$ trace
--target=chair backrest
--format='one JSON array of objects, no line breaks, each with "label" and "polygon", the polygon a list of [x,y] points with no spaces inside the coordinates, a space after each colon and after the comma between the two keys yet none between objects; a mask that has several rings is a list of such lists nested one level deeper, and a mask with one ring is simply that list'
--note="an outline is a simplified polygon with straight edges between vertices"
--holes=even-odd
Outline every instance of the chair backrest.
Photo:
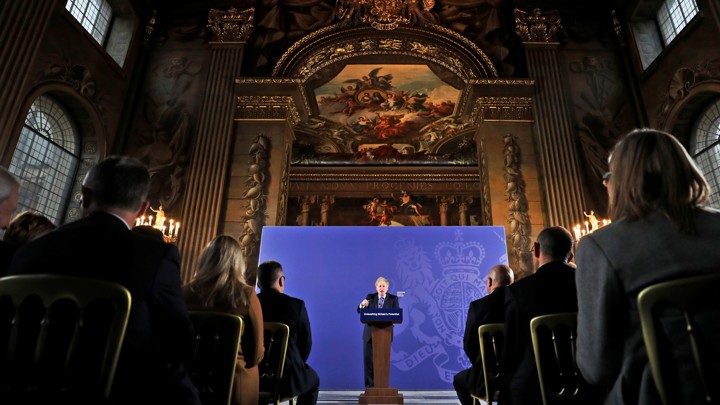
[{"label": "chair backrest", "polygon": [[654,381],[663,404],[674,403],[714,403],[720,399],[720,391],[716,383],[720,375],[720,349],[718,343],[720,336],[720,302],[715,295],[720,291],[720,274],[704,275],[663,282],[644,288],[638,296],[638,308],[645,345]]},{"label": "chair backrest", "polygon": [[127,289],[118,284],[94,279],[51,275],[19,275],[0,278],[0,403],[12,403],[20,398],[24,404],[50,398],[55,403],[74,401],[78,402],[99,401],[109,397],[130,311],[131,297]]},{"label": "chair backrest", "polygon": [[486,392],[485,399],[489,405],[497,397],[501,389],[501,385],[503,381],[502,364],[501,355],[503,347],[505,328],[504,323],[492,323],[479,326],[478,331],[480,348],[483,370],[485,388]]},{"label": "chair backrest", "polygon": [[576,360],[576,346],[577,312],[550,314],[536,317],[531,320],[530,325],[533,348],[543,402],[546,405],[557,403],[582,403],[583,397],[586,393],[583,389],[584,382],[578,370]]},{"label": "chair backrest", "polygon": [[265,351],[263,359],[259,364],[260,384],[260,395],[261,399],[275,402],[280,399],[280,388],[285,364],[290,331],[288,326],[283,323],[264,321],[264,337]]},{"label": "chair backrest", "polygon": [[185,366],[192,381],[198,390],[203,405],[230,405],[232,396],[237,357],[239,352],[243,326],[242,318],[233,314],[204,310],[190,310],[190,315],[195,331],[195,339],[185,359]]}]

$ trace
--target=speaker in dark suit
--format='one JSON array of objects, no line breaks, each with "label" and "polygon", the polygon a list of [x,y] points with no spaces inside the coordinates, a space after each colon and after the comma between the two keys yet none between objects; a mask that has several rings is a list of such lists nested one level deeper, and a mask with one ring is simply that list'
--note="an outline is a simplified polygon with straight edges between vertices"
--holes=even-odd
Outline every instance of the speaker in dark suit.
[{"label": "speaker in dark suit", "polygon": [[114,403],[144,403],[200,404],[197,391],[188,377],[182,363],[182,357],[194,337],[191,321],[182,295],[179,252],[174,245],[153,241],[129,229],[137,217],[146,211],[149,185],[149,173],[143,164],[136,160],[124,157],[109,157],[88,171],[82,186],[82,206],[84,218],[67,224],[24,245],[16,252],[7,274],[28,274],[45,273],[93,278],[114,282],[125,286],[132,295],[132,307],[111,396]]},{"label": "speaker in dark suit", "polygon": [[298,396],[298,405],[316,405],[319,392],[319,375],[306,363],[312,349],[312,337],[308,315],[304,301],[284,294],[285,279],[284,272],[279,262],[269,261],[260,264],[258,268],[257,283],[261,291],[258,296],[262,309],[264,321],[278,322],[288,325],[290,332],[285,367],[281,383],[281,395],[286,396]]},{"label": "speaker in dark suit", "polygon": [[[366,307],[371,308],[400,308],[398,296],[388,293],[389,284],[388,280],[383,277],[379,277],[375,283],[377,293],[368,294],[358,307],[357,312],[359,313],[361,309]],[[372,336],[371,325],[365,324],[363,331],[363,341],[364,377],[365,387],[374,387],[373,365]]]}]

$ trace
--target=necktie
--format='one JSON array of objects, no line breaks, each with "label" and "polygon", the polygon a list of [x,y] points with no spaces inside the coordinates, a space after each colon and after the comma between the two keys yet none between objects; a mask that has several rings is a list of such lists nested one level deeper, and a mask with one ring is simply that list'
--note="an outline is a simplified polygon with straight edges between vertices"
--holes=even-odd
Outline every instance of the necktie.
[{"label": "necktie", "polygon": [[379,299],[378,308],[382,308],[383,306],[384,301],[384,297],[381,296]]}]

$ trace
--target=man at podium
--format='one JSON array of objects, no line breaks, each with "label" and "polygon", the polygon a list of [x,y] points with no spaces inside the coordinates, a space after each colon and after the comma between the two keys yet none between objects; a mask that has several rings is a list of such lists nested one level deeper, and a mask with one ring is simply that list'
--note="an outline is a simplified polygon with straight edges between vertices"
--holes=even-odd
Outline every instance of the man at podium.
[{"label": "man at podium", "polygon": [[[379,277],[374,284],[378,293],[369,294],[360,304],[357,309],[358,313],[364,308],[384,308],[393,309],[400,308],[398,296],[388,293],[389,283],[387,279],[383,277]],[[366,323],[363,332],[363,343],[364,372],[365,388],[374,387],[373,366],[372,337],[371,326]]]}]

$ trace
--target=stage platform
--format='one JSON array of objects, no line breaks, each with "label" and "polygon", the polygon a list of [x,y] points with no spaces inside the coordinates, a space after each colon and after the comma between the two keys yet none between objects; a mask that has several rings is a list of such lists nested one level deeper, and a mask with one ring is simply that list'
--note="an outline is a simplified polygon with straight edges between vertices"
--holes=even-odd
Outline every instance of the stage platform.
[{"label": "stage platform", "polygon": [[[412,390],[401,391],[403,395],[405,405],[441,405],[446,404],[459,405],[459,401],[454,391],[444,391],[434,390],[430,391]],[[357,404],[359,395],[365,391],[341,390],[321,390],[319,396],[318,405],[338,405]]]}]

